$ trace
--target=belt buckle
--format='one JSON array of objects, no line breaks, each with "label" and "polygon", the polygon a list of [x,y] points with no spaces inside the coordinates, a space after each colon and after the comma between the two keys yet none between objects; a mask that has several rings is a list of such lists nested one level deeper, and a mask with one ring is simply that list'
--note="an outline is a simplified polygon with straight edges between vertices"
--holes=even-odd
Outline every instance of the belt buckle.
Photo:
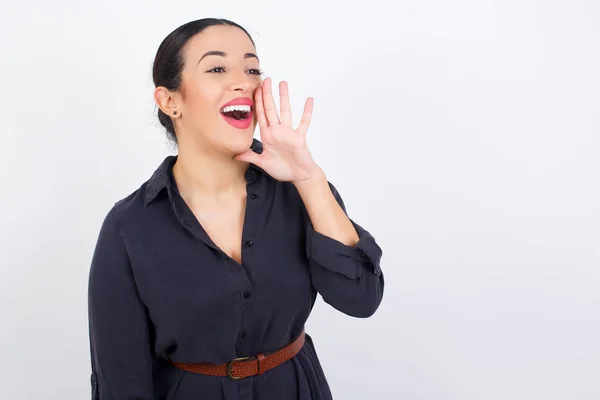
[{"label": "belt buckle", "polygon": [[227,375],[230,379],[234,380],[238,380],[243,379],[243,377],[239,377],[233,376],[232,371],[233,363],[239,361],[244,361],[249,359],[252,357],[239,357],[228,362],[227,365]]}]

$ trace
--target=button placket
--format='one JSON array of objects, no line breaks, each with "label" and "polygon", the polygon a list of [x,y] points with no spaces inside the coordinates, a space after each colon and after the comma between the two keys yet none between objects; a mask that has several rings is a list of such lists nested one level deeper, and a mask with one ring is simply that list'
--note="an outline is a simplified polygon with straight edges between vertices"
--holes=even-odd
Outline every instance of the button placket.
[{"label": "button placket", "polygon": [[[247,198],[255,201],[260,199],[259,188],[250,189],[257,183],[259,178],[258,173],[255,168],[251,166],[246,172],[247,190],[248,191]],[[243,245],[244,249],[250,249],[254,247],[254,242],[251,240],[244,240]],[[251,218],[248,214],[250,213],[253,207],[249,205],[246,211],[247,213],[245,223],[248,222],[250,225]]]},{"label": "button placket", "polygon": [[[251,166],[246,173],[247,189],[247,197],[248,201],[246,211],[246,215],[244,223],[244,228],[242,246],[243,253],[242,257],[245,261],[243,265],[245,273],[248,277],[253,274],[249,266],[252,262],[249,256],[255,244],[253,240],[250,240],[254,228],[255,220],[255,215],[260,207],[261,192],[260,177],[258,172]],[[241,351],[245,348],[247,340],[249,336],[247,321],[249,317],[248,313],[250,312],[249,306],[252,295],[252,291],[250,286],[246,285],[240,294],[241,305],[240,310],[241,314],[239,324],[238,338],[239,342],[237,350]]]}]

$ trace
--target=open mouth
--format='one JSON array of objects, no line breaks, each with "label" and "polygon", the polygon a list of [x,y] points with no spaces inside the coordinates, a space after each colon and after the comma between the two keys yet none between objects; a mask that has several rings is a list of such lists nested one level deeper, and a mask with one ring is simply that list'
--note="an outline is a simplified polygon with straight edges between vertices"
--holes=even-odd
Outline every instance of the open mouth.
[{"label": "open mouth", "polygon": [[251,118],[252,107],[248,105],[234,105],[230,106],[226,106],[221,109],[221,114],[226,117],[233,119],[237,121],[247,120],[247,119]]}]

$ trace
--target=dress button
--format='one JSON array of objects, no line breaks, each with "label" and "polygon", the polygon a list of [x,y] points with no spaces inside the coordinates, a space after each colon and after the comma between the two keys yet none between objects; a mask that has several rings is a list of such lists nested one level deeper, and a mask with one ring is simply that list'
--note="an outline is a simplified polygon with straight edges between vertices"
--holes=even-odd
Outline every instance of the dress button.
[{"label": "dress button", "polygon": [[249,196],[251,199],[258,199],[259,197],[259,195],[254,193]]},{"label": "dress button", "polygon": [[257,177],[257,172],[254,170],[249,170],[246,175],[247,179],[248,182],[252,182],[252,183],[256,181]]},{"label": "dress button", "polygon": [[245,338],[247,334],[245,333],[247,332],[241,332],[240,334],[240,338],[243,339]]},{"label": "dress button", "polygon": [[251,296],[251,292],[249,290],[245,290],[242,294],[242,297],[245,299],[249,298]]},{"label": "dress button", "polygon": [[252,246],[254,245],[252,241],[246,241],[245,246],[248,248],[254,247]]}]

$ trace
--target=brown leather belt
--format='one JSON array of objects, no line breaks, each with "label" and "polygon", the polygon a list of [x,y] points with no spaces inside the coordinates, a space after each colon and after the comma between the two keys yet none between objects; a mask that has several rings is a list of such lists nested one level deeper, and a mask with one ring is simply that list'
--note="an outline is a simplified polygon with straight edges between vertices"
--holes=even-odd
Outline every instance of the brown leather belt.
[{"label": "brown leather belt", "polygon": [[173,361],[167,358],[170,363],[176,367],[187,371],[205,375],[218,376],[226,376],[231,379],[236,380],[245,378],[263,373],[278,366],[291,359],[300,351],[304,344],[305,340],[305,333],[303,329],[298,338],[276,351],[268,354],[262,354],[252,357],[240,357],[223,364],[218,365],[207,363],[182,363]]}]

